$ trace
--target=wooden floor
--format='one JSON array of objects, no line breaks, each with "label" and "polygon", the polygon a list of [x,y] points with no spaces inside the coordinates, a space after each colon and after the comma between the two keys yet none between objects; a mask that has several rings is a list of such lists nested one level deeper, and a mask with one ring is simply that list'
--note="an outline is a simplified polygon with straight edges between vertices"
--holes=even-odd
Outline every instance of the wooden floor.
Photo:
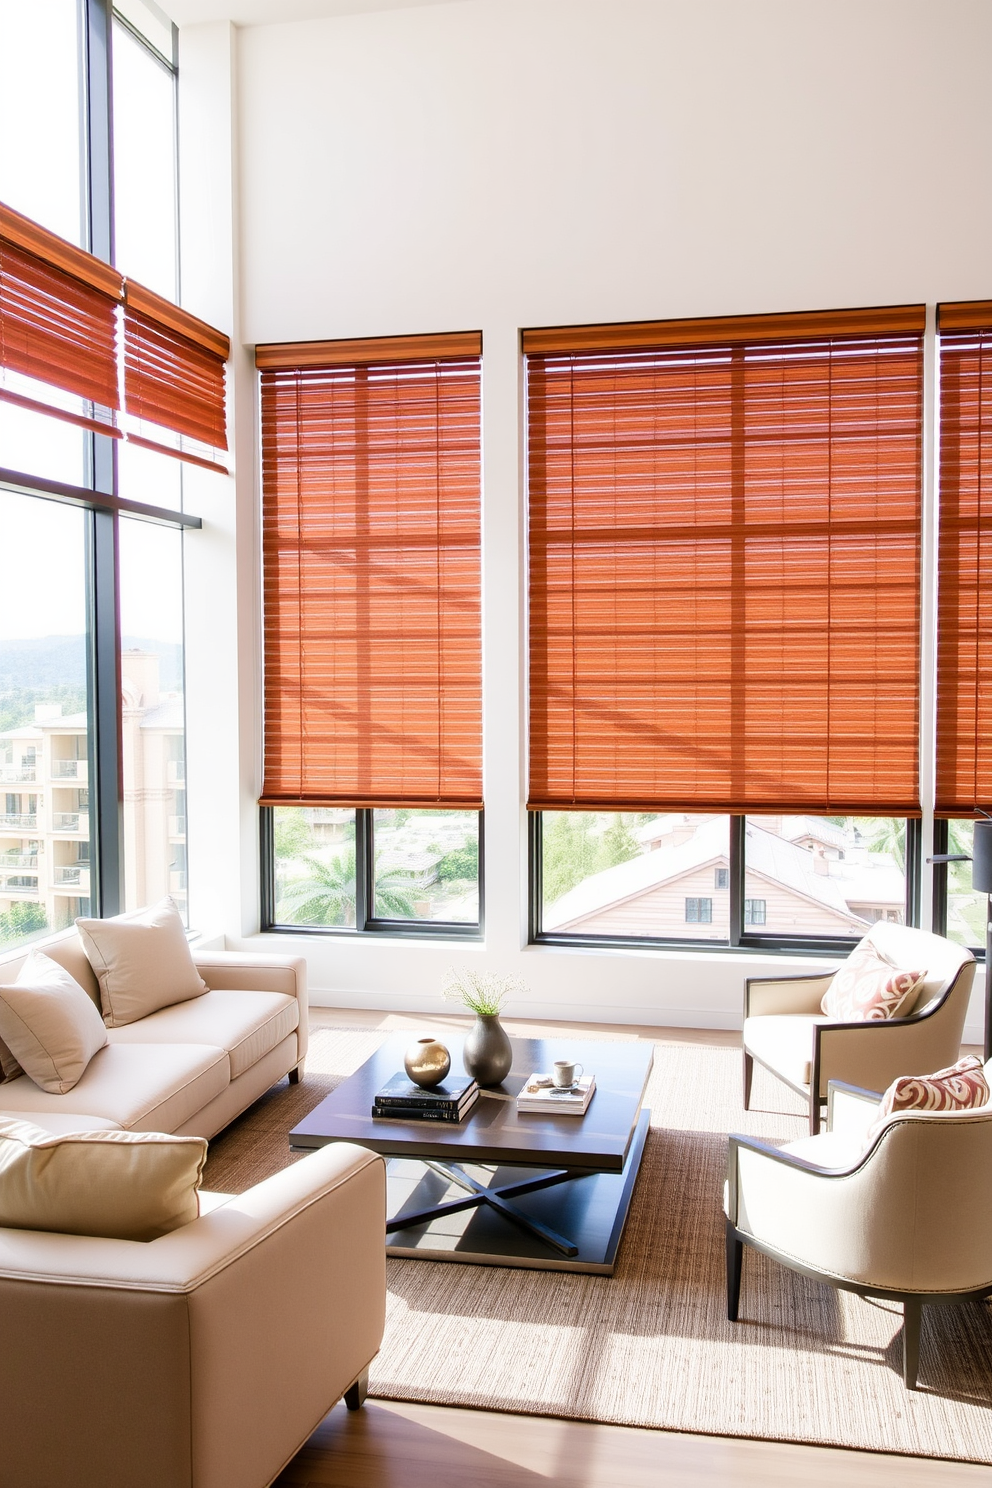
[{"label": "wooden floor", "polygon": [[[278,1480],[279,1488],[467,1488],[538,1488],[551,1483],[567,1488],[781,1488],[787,1485],[822,1488],[992,1488],[992,1469],[962,1463],[734,1438],[722,1438],[451,1408],[372,1401],[355,1414],[338,1404]],[[738,1044],[740,1035],[734,1032],[606,1025],[557,1025],[507,1019],[509,1032],[530,1035],[567,1033],[726,1045]],[[311,1025],[380,1028],[385,1031],[424,1027],[423,1017],[345,1009],[313,1008]],[[429,1021],[438,1027],[463,1025],[463,1019],[449,1014]]]},{"label": "wooden floor", "polygon": [[355,1414],[338,1405],[278,1480],[279,1488],[328,1488],[524,1488],[659,1488],[783,1488],[799,1485],[808,1488],[986,1488],[992,1481],[992,1470],[968,1464],[731,1438],[720,1438],[449,1408],[371,1401]]}]

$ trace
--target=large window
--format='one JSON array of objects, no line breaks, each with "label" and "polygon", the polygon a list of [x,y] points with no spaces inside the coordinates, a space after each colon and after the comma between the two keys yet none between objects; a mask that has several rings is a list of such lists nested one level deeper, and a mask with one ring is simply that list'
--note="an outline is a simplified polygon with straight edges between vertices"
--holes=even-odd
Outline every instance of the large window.
[{"label": "large window", "polygon": [[[923,306],[891,310],[525,332],[528,363],[531,621],[530,808],[536,814],[536,933],[540,939],[570,936],[795,945],[858,937],[875,919],[907,917],[907,819],[920,811],[918,761]],[[561,846],[578,867],[566,893],[559,892]]]},{"label": "large window", "polygon": [[0,511],[6,560],[0,592],[0,915],[0,950],[70,925],[75,916],[91,912],[89,782],[91,696],[87,681],[88,614],[86,580],[89,516],[80,510],[7,492],[0,494]]},{"label": "large window", "polygon": [[478,935],[481,929],[480,337],[471,334],[378,341],[260,347],[265,628],[265,856],[266,926]]},{"label": "large window", "polygon": [[[107,0],[46,0],[45,5],[0,6],[0,117],[8,147],[0,153],[0,200],[10,207],[0,224],[3,265],[0,310],[8,327],[0,373],[0,790],[0,948],[68,927],[77,915],[112,914],[170,893],[186,907],[185,727],[183,710],[182,531],[201,524],[183,513],[180,464],[122,440],[116,415],[122,350],[123,284],[113,264],[115,235],[122,265],[173,299],[176,293],[175,91],[174,30],[151,3],[122,0],[123,17],[115,23]],[[200,325],[173,307],[166,312],[197,336]],[[218,357],[224,338],[211,331]]]},{"label": "large window", "polygon": [[373,811],[344,808],[276,808],[272,810],[273,901],[270,921],[277,927],[334,930],[396,930],[406,928],[453,934],[477,933],[480,922],[480,818],[479,813],[398,809]]}]

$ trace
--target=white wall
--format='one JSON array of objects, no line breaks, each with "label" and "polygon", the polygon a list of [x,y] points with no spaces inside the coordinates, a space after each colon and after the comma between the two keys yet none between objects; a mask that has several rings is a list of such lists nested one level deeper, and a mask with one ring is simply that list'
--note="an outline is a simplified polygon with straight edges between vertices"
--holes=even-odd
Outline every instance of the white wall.
[{"label": "white wall", "polygon": [[[525,946],[522,419],[518,328],[529,325],[757,312],[987,297],[991,216],[992,108],[985,80],[992,53],[992,7],[980,0],[617,0],[478,0],[244,29],[237,33],[240,331],[244,343],[480,328],[484,331],[484,388],[487,933],[485,947],[271,937],[274,947],[305,949],[318,1001],[432,1007],[440,974],[450,960],[482,960],[526,977],[535,1015],[733,1026],[739,1015],[743,958],[719,954],[583,952]],[[246,881],[257,787],[257,707],[245,708],[242,671],[240,807],[230,839],[196,840],[191,783],[191,881]],[[221,579],[237,595],[241,658],[257,656],[257,593],[246,583],[256,538],[245,526],[255,498],[253,462],[239,448],[239,523]],[[232,86],[205,25],[181,32],[187,89]],[[237,911],[227,894],[224,928],[235,942],[252,930],[253,901],[243,893]],[[237,377],[247,399],[252,375],[243,363]],[[746,957],[749,969],[788,963]]]}]

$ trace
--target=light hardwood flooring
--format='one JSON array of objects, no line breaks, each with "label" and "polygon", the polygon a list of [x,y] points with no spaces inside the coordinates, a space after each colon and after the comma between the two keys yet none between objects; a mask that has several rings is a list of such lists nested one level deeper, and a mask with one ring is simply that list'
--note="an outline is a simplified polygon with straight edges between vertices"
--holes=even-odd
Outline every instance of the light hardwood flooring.
[{"label": "light hardwood flooring", "polygon": [[[481,1488],[539,1488],[549,1482],[567,1488],[771,1488],[801,1483],[806,1488],[992,1488],[992,1469],[963,1463],[735,1438],[714,1437],[461,1409],[370,1400],[360,1412],[350,1413],[339,1403],[278,1480],[279,1488]],[[618,1037],[729,1046],[739,1044],[738,1032],[603,1024],[565,1025],[506,1019],[508,1031],[524,1036]],[[457,1014],[428,1018],[350,1009],[312,1008],[313,1027],[370,1027],[394,1032],[409,1028],[465,1026]]]}]

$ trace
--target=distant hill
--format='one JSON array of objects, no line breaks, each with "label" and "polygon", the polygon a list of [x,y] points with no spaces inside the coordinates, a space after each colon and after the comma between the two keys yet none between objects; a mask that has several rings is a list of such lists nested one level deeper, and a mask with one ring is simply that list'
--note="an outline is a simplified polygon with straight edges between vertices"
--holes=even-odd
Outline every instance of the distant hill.
[{"label": "distant hill", "polygon": [[[0,729],[8,729],[33,721],[35,704],[46,702],[61,703],[66,716],[85,707],[85,645],[82,636],[48,636],[4,641],[0,646]],[[156,653],[161,657],[160,686],[163,692],[180,691],[182,684],[182,646],[177,643],[125,635],[122,639],[123,650],[136,649]]]}]

